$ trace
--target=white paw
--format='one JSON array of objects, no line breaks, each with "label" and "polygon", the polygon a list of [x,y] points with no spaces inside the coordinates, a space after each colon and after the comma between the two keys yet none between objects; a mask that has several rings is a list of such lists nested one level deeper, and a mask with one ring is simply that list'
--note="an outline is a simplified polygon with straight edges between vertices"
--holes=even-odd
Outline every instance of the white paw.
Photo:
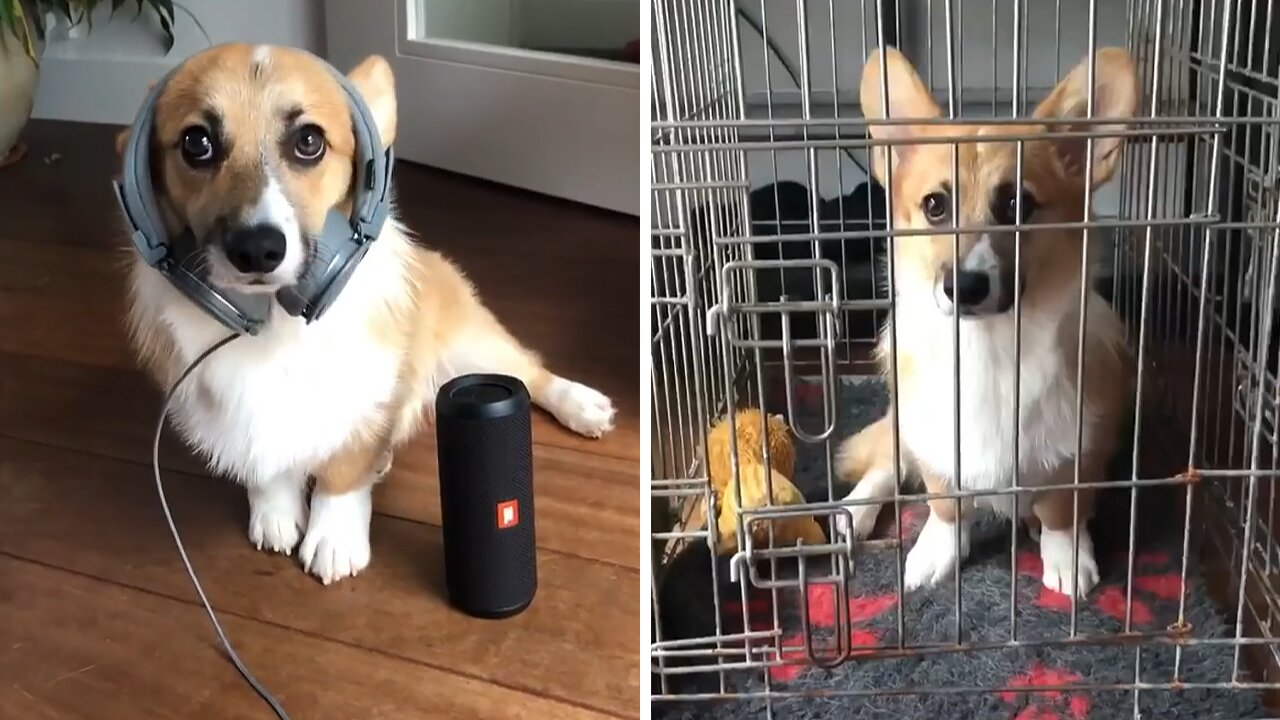
[{"label": "white paw", "polygon": [[848,535],[852,524],[853,540],[862,540],[867,538],[873,530],[877,521],[880,506],[875,504],[847,506],[848,514],[842,512],[835,514],[835,523],[837,535]]},{"label": "white paw", "polygon": [[598,438],[613,428],[615,409],[610,399],[603,394],[583,384],[557,377],[552,380],[547,392],[549,408],[558,420],[567,427],[577,433],[587,437]]},{"label": "white paw", "polygon": [[[1045,587],[1070,596],[1072,587],[1072,548],[1073,540],[1071,532],[1044,528],[1041,533],[1040,544],[1043,572],[1042,581]],[[1079,545],[1077,557],[1078,577],[1076,587],[1078,597],[1083,598],[1099,583],[1100,575],[1094,554],[1091,538],[1087,531],[1081,527],[1079,534]]]},{"label": "white paw", "polygon": [[306,522],[306,511],[304,499],[306,484],[305,478],[282,477],[248,488],[250,511],[248,535],[251,542],[257,549],[288,554],[296,547],[301,537],[301,532]]},{"label": "white paw", "polygon": [[[877,503],[866,503],[847,506],[851,517],[839,512],[835,518],[837,534],[848,534],[851,524],[854,532],[854,539],[859,540],[867,538],[875,527],[881,504]],[[844,497],[845,501],[876,499],[884,499],[893,496],[895,488],[893,473],[873,468],[860,478],[850,493]]]},{"label": "white paw", "polygon": [[371,486],[339,495],[332,495],[318,491],[313,494],[309,525],[299,550],[299,557],[305,569],[327,585],[347,577],[355,575],[369,565],[371,554],[369,536],[371,513]]},{"label": "white paw", "polygon": [[962,526],[960,544],[957,548],[955,524],[940,519],[935,513],[931,513],[920,533],[915,544],[907,554],[904,570],[904,583],[906,591],[933,586],[953,571],[968,553],[968,529]]}]

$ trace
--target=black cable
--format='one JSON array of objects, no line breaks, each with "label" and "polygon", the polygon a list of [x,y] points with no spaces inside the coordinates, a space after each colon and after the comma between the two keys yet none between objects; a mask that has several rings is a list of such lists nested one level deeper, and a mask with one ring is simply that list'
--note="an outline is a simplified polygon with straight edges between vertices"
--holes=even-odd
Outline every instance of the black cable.
[{"label": "black cable", "polygon": [[210,356],[240,336],[236,334],[231,334],[207,349],[187,367],[166,393],[156,428],[153,447],[153,467],[158,495],[174,541],[189,577],[220,641],[231,661],[243,678],[271,709],[279,720],[289,720],[288,716],[277,700],[259,682],[241,661],[224,632],[207,598],[192,566],[176,527],[164,492],[159,461],[160,441],[168,410],[176,391],[193,371]]}]

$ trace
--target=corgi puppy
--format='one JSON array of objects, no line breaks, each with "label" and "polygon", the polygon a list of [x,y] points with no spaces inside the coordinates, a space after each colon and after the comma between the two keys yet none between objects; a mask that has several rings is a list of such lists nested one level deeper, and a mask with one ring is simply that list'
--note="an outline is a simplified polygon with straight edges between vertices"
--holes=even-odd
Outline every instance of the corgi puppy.
[{"label": "corgi puppy", "polygon": [[[844,500],[886,499],[894,496],[893,415],[895,411],[905,474],[920,478],[930,494],[1012,488],[1016,469],[1020,488],[1073,484],[1078,460],[1081,482],[1100,482],[1116,445],[1131,394],[1132,365],[1126,348],[1124,324],[1102,297],[1086,289],[1084,347],[1080,343],[1081,289],[1091,287],[1080,272],[1084,242],[1080,229],[1031,229],[1021,232],[1020,273],[1015,270],[1015,234],[1011,231],[909,236],[894,241],[896,348],[885,325],[877,351],[886,377],[897,361],[890,414],[843,442],[837,454],[839,477],[856,485]],[[893,196],[893,227],[919,229],[1015,225],[1020,201],[1022,224],[1079,222],[1085,220],[1084,193],[1111,178],[1121,158],[1122,138],[1094,138],[1091,150],[1084,138],[1056,136],[1043,125],[898,125],[871,125],[872,138],[908,143],[872,148],[874,174]],[[1055,591],[1085,595],[1098,583],[1099,573],[1087,525],[1093,509],[1094,492],[1079,491],[1077,563],[1073,569],[1073,489],[1045,489],[1018,500],[1018,513],[1039,539],[1044,585]],[[1102,126],[1071,123],[1086,116],[1089,80],[1085,61],[1068,74],[1034,112],[1037,119],[1062,118],[1061,130],[1121,130],[1137,108],[1137,77],[1126,52],[1109,47],[1096,52],[1093,117],[1115,120]],[[931,586],[956,568],[968,553],[968,527],[973,508],[987,508],[1012,518],[1016,501],[1007,494],[930,501],[930,514],[905,562],[905,588]],[[925,85],[899,51],[888,49],[870,56],[861,85],[861,107],[869,120],[882,119],[881,72],[887,73],[889,118],[937,118],[942,115]],[[880,503],[847,506],[852,516],[838,515],[843,530],[863,539],[873,528]],[[1015,185],[1017,143],[982,137],[1015,134],[1036,137],[1024,142],[1022,186]],[[1077,361],[1084,360],[1083,415],[1077,418]],[[909,141],[961,135],[972,140],[912,145]],[[1015,354],[1015,296],[1021,317],[1020,354]],[[956,420],[959,424],[959,474],[956,470]],[[958,151],[957,176],[952,178],[953,149]],[[1077,457],[1077,419],[1081,425],[1081,454]],[[957,316],[960,368],[955,370]]]},{"label": "corgi puppy", "polygon": [[[360,573],[370,562],[369,534],[374,483],[390,469],[394,449],[414,436],[432,410],[436,391],[452,377],[471,372],[496,372],[518,377],[529,388],[532,400],[573,431],[594,439],[611,430],[615,411],[608,396],[545,369],[536,353],[521,345],[485,307],[464,275],[446,257],[417,245],[393,215],[325,316],[310,324],[275,307],[260,335],[240,337],[206,359],[176,393],[170,416],[186,441],[207,459],[212,471],[232,476],[246,487],[249,501],[248,538],[260,550],[297,555],[305,569],[326,584]],[[157,102],[150,148],[157,199],[171,234],[190,228],[200,244],[211,285],[243,292],[272,294],[302,276],[330,208],[350,211],[355,140],[345,92],[316,57],[287,47],[224,44],[191,56],[172,76]],[[179,292],[130,248],[128,330],[139,361],[160,386],[168,388],[188,364],[230,331]],[[347,75],[370,108],[384,147],[396,141],[397,103],[391,67],[382,57],[370,56]],[[116,138],[118,151],[129,138],[127,130]]]}]

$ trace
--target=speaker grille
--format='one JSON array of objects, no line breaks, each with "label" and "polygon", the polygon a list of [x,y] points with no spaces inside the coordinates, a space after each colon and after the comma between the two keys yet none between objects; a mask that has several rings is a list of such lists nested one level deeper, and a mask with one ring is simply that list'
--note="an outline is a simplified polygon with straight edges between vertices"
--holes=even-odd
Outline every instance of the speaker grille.
[{"label": "speaker grille", "polygon": [[530,414],[526,405],[518,411],[503,417],[481,420],[456,417],[437,417],[437,433],[447,586],[453,602],[466,612],[483,616],[500,616],[521,609],[530,602],[537,586],[535,518]]}]

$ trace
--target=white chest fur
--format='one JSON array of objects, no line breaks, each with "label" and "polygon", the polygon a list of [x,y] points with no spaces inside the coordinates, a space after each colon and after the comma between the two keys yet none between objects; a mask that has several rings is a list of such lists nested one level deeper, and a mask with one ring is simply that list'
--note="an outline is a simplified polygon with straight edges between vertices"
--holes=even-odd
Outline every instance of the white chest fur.
[{"label": "white chest fur", "polygon": [[[400,258],[402,237],[384,232],[328,313],[310,326],[273,308],[277,314],[259,336],[238,338],[208,358],[188,379],[174,401],[171,417],[188,442],[209,459],[214,469],[252,486],[284,473],[306,473],[349,440],[356,431],[374,422],[396,388],[400,357],[398,350],[376,341],[370,329],[370,314],[404,287]],[[149,322],[161,322],[177,348],[183,367],[229,332],[175,292],[158,273],[141,266],[134,271],[135,314],[150,314]]]},{"label": "white chest fur", "polygon": [[[961,320],[959,332],[959,372],[955,367],[955,332],[952,319],[941,315],[934,307],[915,307],[902,302],[898,315],[898,339],[912,366],[909,378],[903,377],[899,397],[900,426],[904,444],[924,469],[952,486],[971,491],[1012,487],[1016,465],[1020,485],[1046,484],[1050,471],[1075,457],[1076,451],[1076,349],[1074,316],[1059,318],[1023,314],[1020,364],[1016,356],[1012,315],[978,321]],[[980,497],[977,503],[1008,514],[1013,509],[1010,495]],[[1090,443],[1089,410],[1086,406],[1083,445]],[[959,482],[956,471],[956,420],[959,424]],[[1029,503],[1023,503],[1022,512],[1030,511]],[[957,407],[956,379],[960,387]]]}]

